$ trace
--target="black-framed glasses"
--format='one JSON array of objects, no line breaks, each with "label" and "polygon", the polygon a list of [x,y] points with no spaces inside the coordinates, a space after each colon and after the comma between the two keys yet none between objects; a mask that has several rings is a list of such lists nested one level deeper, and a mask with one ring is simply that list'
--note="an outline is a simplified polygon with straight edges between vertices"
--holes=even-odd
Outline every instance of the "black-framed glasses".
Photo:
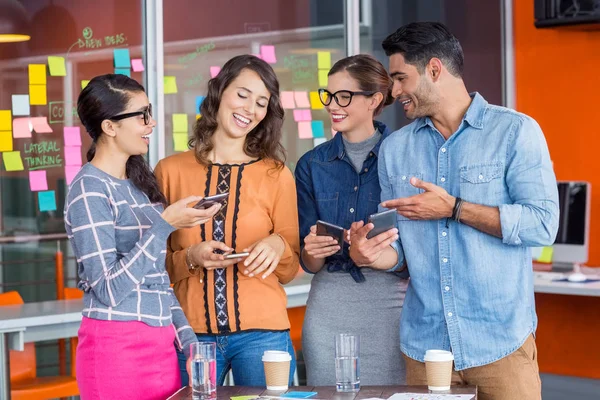
[{"label": "black-framed glasses", "polygon": [[332,93],[325,89],[319,89],[318,91],[320,100],[324,106],[329,106],[333,98],[340,107],[345,107],[349,106],[352,100],[353,96],[358,95],[367,96],[371,96],[378,92],[374,91],[360,91],[340,90],[334,93]]},{"label": "black-framed glasses", "polygon": [[148,125],[152,116],[152,106],[150,103],[147,108],[145,110],[122,114],[109,118],[110,120],[117,121],[136,116],[141,115],[143,115],[144,125]]}]

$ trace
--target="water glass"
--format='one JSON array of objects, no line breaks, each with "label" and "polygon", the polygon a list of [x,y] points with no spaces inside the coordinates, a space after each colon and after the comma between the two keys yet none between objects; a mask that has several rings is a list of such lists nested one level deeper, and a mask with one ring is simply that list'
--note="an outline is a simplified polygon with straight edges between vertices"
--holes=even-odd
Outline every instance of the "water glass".
[{"label": "water glass", "polygon": [[191,368],[192,398],[195,400],[216,398],[216,342],[197,342],[190,345]]},{"label": "water glass", "polygon": [[359,346],[359,335],[342,333],[335,336],[335,356],[336,388],[338,392],[355,392],[360,390]]}]

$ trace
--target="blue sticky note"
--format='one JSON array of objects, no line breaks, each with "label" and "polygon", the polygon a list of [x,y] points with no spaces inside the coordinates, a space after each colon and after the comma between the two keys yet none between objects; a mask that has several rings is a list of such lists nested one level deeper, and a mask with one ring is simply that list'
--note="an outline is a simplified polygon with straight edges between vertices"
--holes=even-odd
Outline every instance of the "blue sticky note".
[{"label": "blue sticky note", "polygon": [[313,136],[315,138],[320,138],[325,137],[324,129],[324,125],[323,121],[313,121],[311,122],[312,126]]},{"label": "blue sticky note", "polygon": [[200,107],[205,98],[205,96],[197,96],[196,99],[196,108],[195,112],[198,114],[200,114]]},{"label": "blue sticky note", "polygon": [[126,68],[130,69],[131,68],[131,64],[130,55],[129,49],[125,48],[126,49],[114,49],[114,67],[117,68]]},{"label": "blue sticky note", "polygon": [[129,77],[131,77],[131,70],[127,68],[115,68],[114,71],[115,74],[121,74],[125,75]]},{"label": "blue sticky note", "polygon": [[56,210],[56,206],[55,191],[51,190],[52,191],[42,191],[38,192],[38,203],[40,211],[52,211]]},{"label": "blue sticky note", "polygon": [[288,398],[301,398],[299,399],[305,398],[309,398],[313,396],[317,395],[317,392],[309,392],[295,391],[291,391],[284,394],[279,396],[279,397]]}]

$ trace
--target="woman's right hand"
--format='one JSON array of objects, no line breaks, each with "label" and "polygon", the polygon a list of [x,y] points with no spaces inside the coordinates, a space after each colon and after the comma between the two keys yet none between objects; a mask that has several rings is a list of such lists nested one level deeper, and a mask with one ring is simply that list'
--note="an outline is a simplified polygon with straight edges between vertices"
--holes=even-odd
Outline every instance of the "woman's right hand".
[{"label": "woman's right hand", "polygon": [[192,207],[188,207],[188,204],[197,202],[203,197],[199,196],[189,196],[172,204],[165,209],[161,215],[164,220],[172,226],[177,229],[189,228],[206,223],[208,221],[218,212],[221,206],[220,204],[216,204],[207,209],[196,209]]},{"label": "woman's right hand", "polygon": [[200,243],[191,247],[190,252],[190,261],[195,265],[197,265],[207,270],[222,268],[225,268],[236,263],[240,262],[243,258],[225,259],[225,254],[219,254],[215,253],[215,249],[225,253],[230,253],[234,250],[221,242],[211,240]]},{"label": "woman's right hand", "polygon": [[332,255],[338,252],[340,248],[337,242],[337,240],[330,236],[317,236],[316,225],[310,227],[310,232],[304,239],[304,251],[310,256],[316,259],[322,259]]}]

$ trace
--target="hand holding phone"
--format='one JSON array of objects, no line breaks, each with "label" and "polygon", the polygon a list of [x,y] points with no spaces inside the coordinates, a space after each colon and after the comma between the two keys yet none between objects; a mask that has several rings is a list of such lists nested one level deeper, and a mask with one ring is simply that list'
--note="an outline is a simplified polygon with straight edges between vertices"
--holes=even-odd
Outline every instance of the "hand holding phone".
[{"label": "hand holding phone", "polygon": [[370,231],[369,231],[366,237],[370,239],[380,234],[396,227],[397,217],[396,218],[397,211],[393,209],[370,215],[367,223],[372,223],[375,227]]},{"label": "hand holding phone", "polygon": [[229,196],[229,192],[218,194],[212,196],[208,196],[203,198],[194,205],[193,208],[200,209],[207,209],[211,207],[216,204],[220,204],[223,205]]},{"label": "hand holding phone", "polygon": [[316,232],[317,236],[328,236],[336,240],[339,250],[332,255],[338,255],[343,253],[344,233],[344,229],[341,227],[324,221],[318,220],[316,223]]}]

